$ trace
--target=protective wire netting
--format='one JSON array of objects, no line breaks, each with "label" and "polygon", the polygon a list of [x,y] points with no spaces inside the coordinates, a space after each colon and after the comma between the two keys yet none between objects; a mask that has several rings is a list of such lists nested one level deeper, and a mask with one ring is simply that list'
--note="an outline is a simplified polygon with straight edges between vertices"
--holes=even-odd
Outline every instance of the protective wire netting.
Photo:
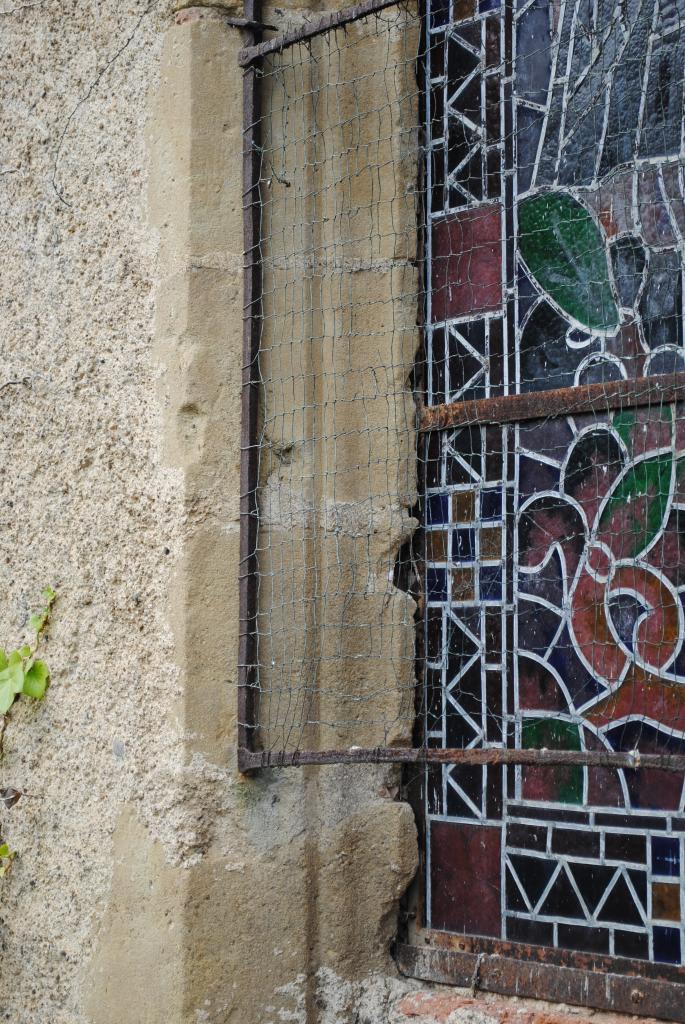
[{"label": "protective wire netting", "polygon": [[[685,753],[685,419],[676,400],[685,367],[683,343],[683,3],[679,0],[606,2],[443,0],[424,11],[403,3],[267,55],[259,62],[261,320],[258,358],[262,390],[257,452],[257,691],[253,743],[265,750],[406,746]],[[683,774],[573,767],[457,766],[431,767],[426,807],[435,817],[498,822],[508,801],[542,801],[554,806],[683,809]]]},{"label": "protective wire netting", "polygon": [[259,364],[263,397],[258,439],[259,491],[257,658],[258,662],[257,741],[270,749],[308,749],[409,741],[415,714],[415,601],[393,581],[406,573],[397,563],[398,551],[417,525],[410,512],[417,502],[416,417],[411,377],[421,339],[417,323],[421,274],[418,245],[420,134],[420,97],[417,75],[420,23],[406,7],[400,6],[265,57],[258,76],[262,102],[260,163],[262,310]]}]

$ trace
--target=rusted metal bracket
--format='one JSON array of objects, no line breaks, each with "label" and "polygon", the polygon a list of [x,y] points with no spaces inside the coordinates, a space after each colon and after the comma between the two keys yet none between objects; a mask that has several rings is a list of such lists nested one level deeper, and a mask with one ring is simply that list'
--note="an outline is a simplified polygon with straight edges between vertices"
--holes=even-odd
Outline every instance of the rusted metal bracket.
[{"label": "rusted metal bracket", "polygon": [[419,419],[419,431],[424,432],[447,429],[456,426],[481,423],[496,424],[602,411],[606,409],[666,403],[685,399],[685,372],[657,376],[539,391],[522,394],[463,401],[422,408]]},{"label": "rusted metal bracket", "polygon": [[[395,958],[400,971],[407,976],[435,983],[470,987],[476,975],[479,989],[487,992],[548,1000],[631,1014],[654,1016],[681,1024],[685,1021],[685,1002],[682,997],[683,972],[679,972],[679,985],[671,979],[644,977],[645,970],[654,965],[634,964],[635,974],[614,974],[618,961],[613,961],[613,967],[606,963],[591,964],[592,957],[584,957],[589,967],[562,966],[540,960],[534,962],[497,952],[470,951],[464,952],[433,946],[398,945],[395,950]],[[502,943],[511,952],[515,952],[515,944]],[[478,944],[473,940],[465,940],[470,946]],[[626,967],[634,966],[632,961],[625,961]]]},{"label": "rusted metal bracket", "polygon": [[353,747],[345,749],[314,751],[256,751],[245,749],[239,750],[239,760],[243,771],[269,768],[332,764],[393,763],[420,764],[491,765],[572,766],[637,769],[650,768],[676,772],[685,771],[685,755],[659,754],[642,754],[636,752],[588,751],[488,748],[473,749],[413,748],[370,748]]},{"label": "rusted metal bracket", "polygon": [[288,46],[309,40],[330,30],[342,27],[363,17],[377,13],[391,6],[398,6],[401,0],[367,0],[361,3],[334,13],[323,15],[297,28],[290,30],[262,43],[245,47],[239,52],[238,61],[241,66],[246,67],[268,54],[279,51]]},{"label": "rusted metal bracket", "polygon": [[228,26],[255,32],[261,32],[267,30],[277,31],[277,27],[272,25],[258,22],[244,18],[227,16],[223,19]]}]

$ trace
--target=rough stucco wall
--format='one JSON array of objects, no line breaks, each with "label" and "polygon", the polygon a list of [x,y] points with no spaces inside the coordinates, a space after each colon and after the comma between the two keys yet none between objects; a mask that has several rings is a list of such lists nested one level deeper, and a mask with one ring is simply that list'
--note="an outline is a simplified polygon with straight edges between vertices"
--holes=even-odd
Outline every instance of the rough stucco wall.
[{"label": "rough stucco wall", "polygon": [[59,600],[46,651],[54,682],[43,705],[16,707],[6,734],[1,781],[28,793],[11,811],[2,810],[2,835],[20,855],[1,892],[0,1007],[12,1022],[71,1024],[84,1020],[78,982],[108,900],[112,876],[135,861],[135,850],[116,849],[112,838],[124,806],[153,834],[166,840],[162,861],[178,862],[180,850],[167,822],[168,782],[180,765],[179,680],[164,603],[184,524],[179,471],[162,463],[161,420],[151,342],[156,243],[146,219],[147,154],[144,127],[146,96],[157,71],[168,7],[160,1],[140,20],[146,5],[49,0],[35,5],[1,5],[2,113],[0,141],[1,381],[26,377],[29,383],[2,390],[0,465],[4,496],[0,537],[0,639],[14,644],[24,636],[26,620],[46,582],[58,588]]}]

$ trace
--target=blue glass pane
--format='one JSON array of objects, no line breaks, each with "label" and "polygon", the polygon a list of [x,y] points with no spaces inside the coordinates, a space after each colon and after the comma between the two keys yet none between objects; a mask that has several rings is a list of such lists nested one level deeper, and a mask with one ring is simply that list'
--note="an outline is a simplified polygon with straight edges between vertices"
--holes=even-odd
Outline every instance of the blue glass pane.
[{"label": "blue glass pane", "polygon": [[502,596],[502,568],[498,566],[480,568],[480,594],[481,600],[501,600]]},{"label": "blue glass pane", "polygon": [[651,841],[652,847],[652,871],[654,875],[671,876],[678,876],[680,872],[680,846],[679,839],[661,836],[653,836]]},{"label": "blue glass pane", "polygon": [[429,600],[436,601],[447,601],[447,579],[446,570],[429,568],[426,573],[426,587]]},{"label": "blue glass pane", "polygon": [[473,560],[474,556],[475,538],[475,529],[459,529],[454,531],[453,537],[452,556],[455,561],[468,561]]},{"label": "blue glass pane", "polygon": [[481,498],[481,515],[484,520],[497,519],[501,517],[502,513],[502,496],[500,490],[485,489],[482,493]]},{"label": "blue glass pane", "polygon": [[426,514],[426,525],[444,524],[449,521],[449,496],[444,494],[439,494],[427,497]]},{"label": "blue glass pane", "polygon": [[679,964],[681,960],[681,954],[680,931],[674,928],[661,927],[655,926],[653,932],[654,959],[659,962]]}]

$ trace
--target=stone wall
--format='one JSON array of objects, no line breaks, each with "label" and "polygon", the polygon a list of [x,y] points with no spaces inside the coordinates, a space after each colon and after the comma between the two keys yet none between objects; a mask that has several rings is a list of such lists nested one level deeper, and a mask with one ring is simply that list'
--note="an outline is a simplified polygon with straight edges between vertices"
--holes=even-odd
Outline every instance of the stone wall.
[{"label": "stone wall", "polygon": [[[149,6],[48,1],[3,9],[4,111],[1,152],[4,276],[1,339],[5,381],[26,380],[3,388],[4,432],[0,468],[5,484],[0,637],[18,642],[43,585],[51,582],[60,594],[45,652],[54,677],[44,704],[17,706],[7,729],[1,782],[27,794],[2,816],[2,835],[20,855],[2,885],[0,1007],[12,1024],[143,1024],[183,1022],[353,1021],[363,1003],[369,1020],[383,1020],[391,994],[403,990],[389,956],[399,899],[415,871],[417,852],[412,813],[396,799],[396,771],[365,767],[280,771],[243,779],[235,767],[236,718],[239,408],[242,331],[241,79],[236,60],[241,37],[214,8],[175,12],[164,0]],[[278,10],[270,17],[295,21],[306,12]]]},{"label": "stone wall", "polygon": [[264,298],[259,360],[265,386],[260,428],[259,635],[260,684],[264,692],[258,712],[258,743],[274,749],[324,749],[409,743],[414,719],[415,661],[415,602],[391,583],[398,551],[417,525],[411,514],[417,495],[415,405],[409,384],[420,342],[418,324],[417,198],[419,105],[415,61],[419,43],[418,19],[404,8],[379,23],[371,17],[264,59],[260,86],[263,97],[262,277]]}]

